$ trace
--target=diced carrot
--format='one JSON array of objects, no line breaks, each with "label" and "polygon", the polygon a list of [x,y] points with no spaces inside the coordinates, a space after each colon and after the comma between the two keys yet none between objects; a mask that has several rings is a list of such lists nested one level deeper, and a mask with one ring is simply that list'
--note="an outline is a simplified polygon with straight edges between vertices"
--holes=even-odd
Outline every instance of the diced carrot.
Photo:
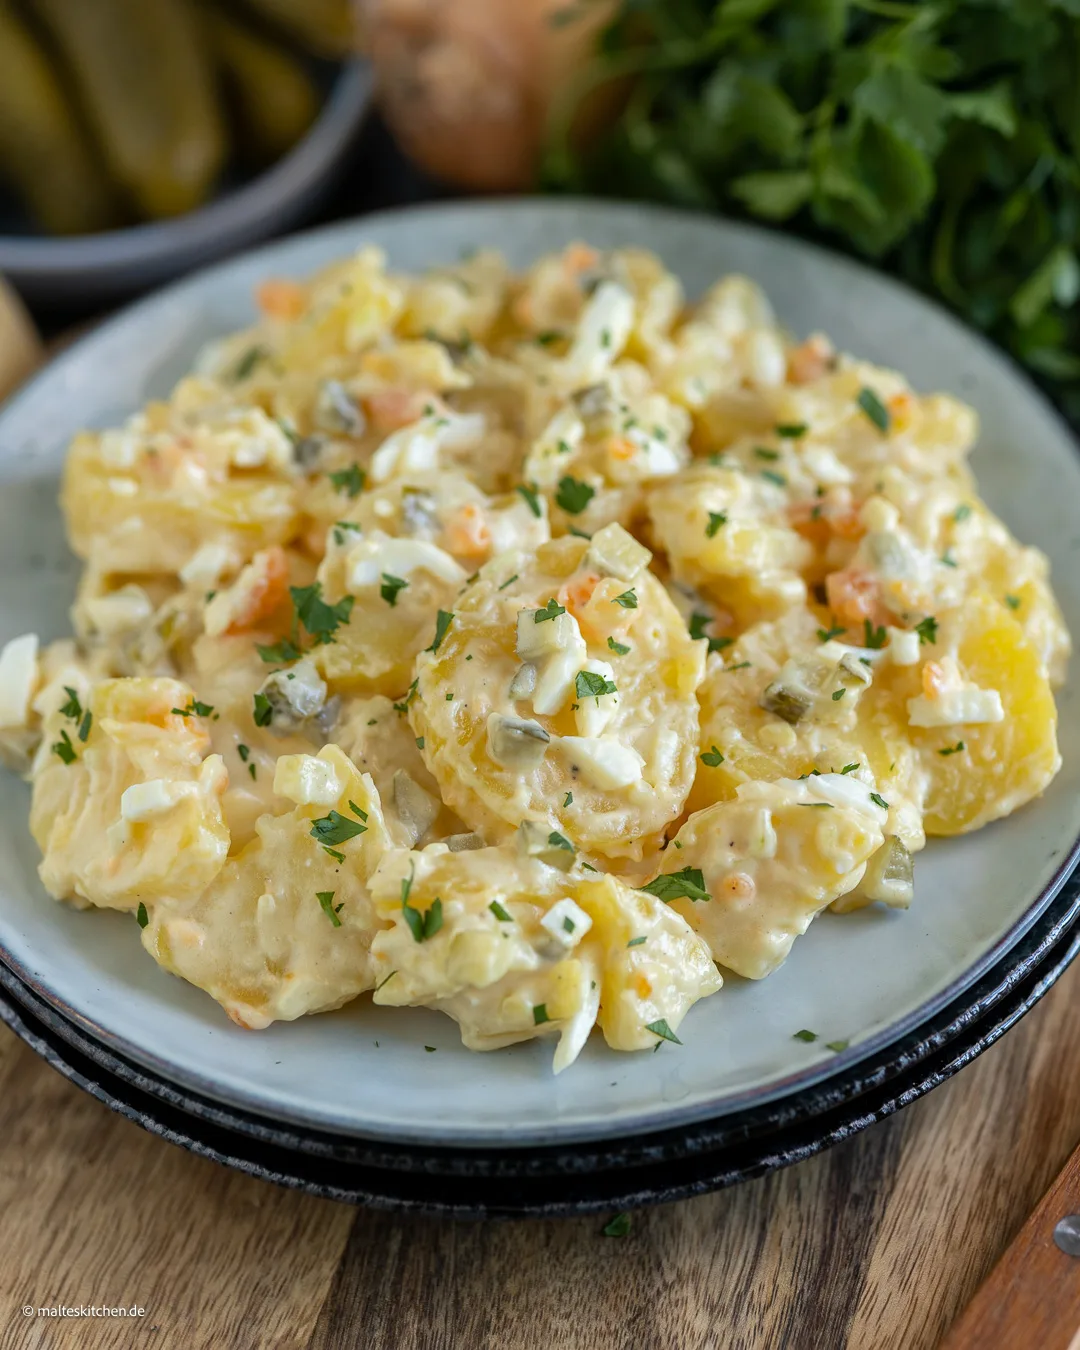
[{"label": "diced carrot", "polygon": [[921,677],[921,682],[924,695],[929,699],[934,700],[940,696],[946,685],[946,678],[944,668],[937,661],[928,661],[922,666]]},{"label": "diced carrot", "polygon": [[788,355],[788,379],[795,384],[807,384],[819,379],[827,372],[834,357],[834,350],[829,340],[820,334],[813,334],[801,344],[790,351]]},{"label": "diced carrot", "polygon": [[292,280],[271,278],[263,282],[257,287],[256,296],[258,307],[269,317],[280,319],[295,319],[306,309],[306,297],[304,289],[300,284]]},{"label": "diced carrot", "polygon": [[369,416],[377,429],[383,431],[395,430],[417,421],[422,415],[426,405],[432,404],[434,396],[430,391],[414,390],[403,387],[396,387],[378,391],[367,396],[363,401]]},{"label": "diced carrot", "polygon": [[568,273],[579,274],[596,265],[599,260],[599,254],[596,249],[576,241],[567,247],[563,255],[563,264]]},{"label": "diced carrot", "polygon": [[447,523],[444,534],[446,550],[457,558],[478,559],[486,557],[491,547],[491,535],[480,506],[474,503],[468,503],[457,510]]},{"label": "diced carrot", "polygon": [[834,615],[843,622],[854,625],[868,619],[875,625],[889,623],[892,617],[887,609],[881,604],[876,577],[866,572],[849,570],[834,572],[828,575],[825,582],[828,604]]},{"label": "diced carrot", "polygon": [[588,603],[601,580],[599,574],[590,572],[583,575],[576,576],[559,589],[558,602],[580,621]]},{"label": "diced carrot", "polygon": [[613,460],[622,461],[628,461],[634,458],[638,452],[639,447],[632,441],[624,437],[613,437],[607,443],[607,453]]},{"label": "diced carrot", "polygon": [[249,631],[262,621],[268,619],[285,603],[288,592],[288,567],[283,548],[274,546],[256,555],[236,583],[241,592],[233,619],[225,633],[232,635]]}]

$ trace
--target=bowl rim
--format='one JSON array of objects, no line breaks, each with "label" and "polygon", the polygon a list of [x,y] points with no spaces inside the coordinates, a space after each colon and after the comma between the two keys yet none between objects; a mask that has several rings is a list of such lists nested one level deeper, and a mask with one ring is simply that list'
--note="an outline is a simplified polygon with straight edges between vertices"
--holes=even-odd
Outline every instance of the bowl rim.
[{"label": "bowl rim", "polygon": [[269,168],[248,182],[201,207],[171,219],[92,234],[52,237],[0,235],[0,270],[19,283],[86,279],[88,274],[120,269],[128,271],[172,257],[175,262],[212,244],[218,254],[239,243],[249,242],[249,230],[287,204],[296,201],[321,181],[337,159],[370,104],[374,78],[368,61],[355,57],[344,62],[316,119],[301,139]]}]

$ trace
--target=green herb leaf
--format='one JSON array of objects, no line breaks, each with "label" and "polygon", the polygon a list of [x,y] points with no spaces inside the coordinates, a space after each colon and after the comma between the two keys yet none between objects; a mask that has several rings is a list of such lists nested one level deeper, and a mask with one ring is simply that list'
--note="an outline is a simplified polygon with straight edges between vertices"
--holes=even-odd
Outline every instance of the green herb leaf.
[{"label": "green herb leaf", "polygon": [[62,730],[60,734],[60,739],[51,746],[51,750],[60,758],[65,765],[71,765],[78,757],[67,730]]},{"label": "green herb leaf", "polygon": [[357,497],[364,487],[366,482],[365,472],[355,463],[344,470],[330,472],[328,476],[331,483],[337,492],[344,493],[351,499]]},{"label": "green herb leaf", "polygon": [[144,903],[140,902],[137,908],[136,916],[138,925],[141,929],[145,929],[149,923],[149,917],[147,909]]},{"label": "green herb leaf", "polygon": [[947,756],[962,752],[966,749],[965,742],[961,740],[954,746],[940,749],[938,753],[943,756]]},{"label": "green herb leaf", "polygon": [[839,1053],[847,1049],[850,1043],[848,1039],[833,1041],[826,1043],[826,1048],[835,1053]]},{"label": "green herb leaf", "polygon": [[673,874],[662,874],[640,889],[667,903],[679,898],[686,898],[692,901],[707,901],[712,898],[705,888],[703,873],[701,869],[688,866]]},{"label": "green herb leaf", "polygon": [[597,697],[617,693],[617,686],[601,674],[594,672],[582,670],[575,676],[575,689],[578,698]]},{"label": "green herb leaf", "polygon": [[543,608],[533,611],[534,621],[537,624],[548,621],[552,621],[560,615],[566,612],[565,608],[557,603],[554,598],[550,598]]},{"label": "green herb leaf", "polygon": [[60,715],[73,720],[77,720],[81,718],[83,710],[76,690],[68,686],[63,686],[68,697],[59,709]]},{"label": "green herb leaf", "polygon": [[802,1029],[793,1034],[793,1039],[808,1043],[815,1042],[818,1038],[817,1033],[807,1029]]},{"label": "green herb leaf", "polygon": [[628,1213],[620,1212],[613,1217],[601,1230],[604,1236],[613,1237],[623,1237],[629,1234],[631,1227],[631,1218]]},{"label": "green herb leaf", "polygon": [[885,626],[874,627],[868,618],[864,622],[864,647],[871,649],[880,649],[884,647],[887,639],[887,632]]},{"label": "green herb leaf", "polygon": [[548,845],[566,850],[572,853],[576,851],[572,842],[564,836],[556,831],[552,831],[548,837]]},{"label": "green herb leaf", "polygon": [[557,504],[569,514],[581,514],[595,495],[595,488],[568,475],[560,478],[555,498]]},{"label": "green herb leaf", "polygon": [[380,597],[392,607],[396,606],[398,594],[409,586],[409,581],[385,572],[381,576],[382,583],[380,587]]},{"label": "green herb leaf", "polygon": [[80,722],[78,730],[78,738],[81,742],[85,743],[88,739],[92,726],[93,716],[91,711],[87,708]]},{"label": "green herb leaf", "polygon": [[857,401],[859,406],[872,423],[883,433],[888,433],[891,425],[890,414],[875,392],[868,387],[863,387],[858,394]]},{"label": "green herb leaf", "polygon": [[1019,596],[1010,594],[1006,594],[1004,598],[1006,604],[1011,610],[1015,611],[1019,609],[1021,605],[1021,600]]},{"label": "green herb leaf", "polygon": [[488,907],[497,920],[501,922],[513,922],[513,916],[497,901],[492,901]]},{"label": "green herb leaf", "polygon": [[938,622],[934,616],[926,616],[913,630],[918,634],[920,645],[937,643]]},{"label": "green herb leaf", "polygon": [[343,925],[339,917],[340,905],[336,911],[333,905],[335,891],[322,891],[315,894],[323,911],[336,929]]},{"label": "green herb leaf", "polygon": [[437,613],[436,631],[433,642],[426,650],[434,653],[437,652],[451,625],[454,617],[453,613],[439,609]]},{"label": "green herb leaf", "polygon": [[881,795],[876,792],[871,792],[869,795],[871,801],[875,803],[880,808],[887,811],[889,810],[889,804]]},{"label": "green herb leaf", "polygon": [[727,522],[728,517],[726,512],[716,512],[710,511],[708,523],[705,532],[708,538],[712,539]]},{"label": "green herb leaf", "polygon": [[794,424],[777,424],[775,428],[776,434],[785,438],[799,438],[805,436],[808,431],[807,425],[802,423]]},{"label": "green herb leaf", "polygon": [[260,692],[254,695],[253,704],[253,722],[258,727],[265,727],[271,724],[273,712],[272,706],[266,695]]},{"label": "green herb leaf", "polygon": [[627,943],[628,948],[636,947],[645,943],[647,939],[645,935],[641,935],[631,939]]},{"label": "green herb leaf", "polygon": [[761,471],[761,477],[774,484],[780,487],[786,486],[787,480],[784,475],[774,471],[765,469]]},{"label": "green herb leaf", "polygon": [[636,594],[632,587],[618,596],[614,597],[613,602],[626,609],[635,609],[639,606]]},{"label": "green herb leaf", "polygon": [[526,502],[533,515],[537,518],[541,518],[543,513],[541,508],[539,494],[535,488],[524,484],[516,486],[516,490]]},{"label": "green herb leaf", "polygon": [[[402,907],[403,915],[409,927],[415,942],[420,943],[429,939],[439,932],[443,925],[443,910],[441,898],[436,897],[427,911],[421,911],[410,904],[405,882],[402,882]],[[408,883],[411,890],[411,874]]]},{"label": "green herb leaf", "polygon": [[204,717],[210,716],[214,710],[213,705],[206,704],[192,698],[184,708],[172,707],[171,712],[176,715],[186,718],[193,716]]},{"label": "green herb leaf", "polygon": [[645,1029],[662,1039],[678,1045],[683,1045],[681,1041],[670,1028],[666,1019],[661,1018],[653,1022],[645,1024]]},{"label": "green herb leaf", "polygon": [[267,645],[255,644],[257,652],[261,659],[268,664],[286,664],[299,659],[303,652],[290,640],[286,638],[273,645]]},{"label": "green herb leaf", "polygon": [[326,817],[312,819],[310,835],[323,845],[339,845],[365,832],[367,828],[363,823],[358,823],[342,815],[335,810],[331,810]]},{"label": "green herb leaf", "polygon": [[631,651],[631,647],[627,645],[617,642],[613,636],[609,636],[607,640],[607,645],[610,650],[619,655],[626,655]]},{"label": "green herb leaf", "polygon": [[532,1010],[534,1025],[541,1025],[549,1022],[550,1020],[545,1004],[534,1005]]},{"label": "green herb leaf", "polygon": [[711,767],[717,767],[724,762],[724,756],[714,743],[708,752],[703,752],[700,756],[702,762]]},{"label": "green herb leaf", "polygon": [[817,635],[822,643],[827,642],[846,633],[847,629],[842,626],[833,626],[828,629],[820,628],[817,631]]}]

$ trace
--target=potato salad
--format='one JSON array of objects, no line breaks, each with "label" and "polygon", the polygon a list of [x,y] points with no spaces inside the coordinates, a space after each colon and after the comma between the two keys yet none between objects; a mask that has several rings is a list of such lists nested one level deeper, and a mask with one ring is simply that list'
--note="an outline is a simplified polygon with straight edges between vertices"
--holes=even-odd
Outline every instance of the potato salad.
[{"label": "potato salad", "polygon": [[370,247],[304,281],[271,277],[258,288],[256,326],[213,342],[177,387],[118,426],[74,438],[60,491],[71,546],[84,565],[67,640],[17,636],[0,654],[0,752],[33,785],[30,819],[45,889],[59,901],[129,913],[150,959],[209,994],[239,1026],[254,1029],[338,1007],[368,992],[377,1004],[440,1009],[474,1050],[551,1036],[556,1072],[572,1064],[596,1027],[614,1050],[649,1050],[673,1041],[696,1001],[721,991],[723,972],[755,981],[775,970],[821,911],[911,905],[926,838],[975,830],[1039,797],[1059,768],[1054,697],[1070,648],[1041,551],[1020,544],[979,498],[966,459],[978,435],[974,412],[945,393],[916,394],[900,375],[838,352],[824,335],[790,336],[751,280],[728,275],[693,304],[654,255],[576,244],[516,275],[490,250],[414,277],[395,274]]}]

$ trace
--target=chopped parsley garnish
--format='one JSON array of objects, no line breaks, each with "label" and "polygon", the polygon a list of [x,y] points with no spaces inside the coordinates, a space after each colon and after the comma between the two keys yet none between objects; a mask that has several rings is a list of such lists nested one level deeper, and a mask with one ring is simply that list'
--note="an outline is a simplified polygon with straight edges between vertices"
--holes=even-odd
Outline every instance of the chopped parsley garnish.
[{"label": "chopped parsley garnish", "polygon": [[385,572],[381,574],[382,582],[380,589],[381,598],[391,606],[395,608],[398,594],[409,586],[409,581]]},{"label": "chopped parsley garnish", "polygon": [[519,574],[514,574],[501,584],[497,589],[500,591],[507,588],[512,584],[519,579]]},{"label": "chopped parsley garnish", "polygon": [[422,736],[415,738],[415,742],[418,749],[423,749],[425,744],[425,738]]},{"label": "chopped parsley garnish", "polygon": [[796,438],[804,436],[808,430],[807,424],[777,424],[775,428],[776,433],[781,437]]},{"label": "chopped parsley garnish", "polygon": [[813,809],[833,809],[832,803],[820,802],[813,802],[811,803],[799,803],[799,805],[805,807]]},{"label": "chopped parsley garnish", "polygon": [[595,488],[566,474],[559,482],[555,498],[557,504],[569,514],[577,515],[584,510],[595,495]]},{"label": "chopped parsley garnish", "polygon": [[608,636],[607,645],[610,650],[619,655],[623,655],[628,654],[631,650],[631,646],[617,642],[613,636]]},{"label": "chopped parsley garnish", "polygon": [[[604,1236],[613,1237],[625,1237],[631,1230],[631,1218],[628,1213],[620,1212],[613,1217],[601,1230]],[[556,17],[561,14],[566,11],[556,11]],[[577,14],[578,10],[573,12]]]},{"label": "chopped parsley garnish", "polygon": [[324,851],[330,856],[340,863],[345,861],[345,855],[329,846],[324,845]]},{"label": "chopped parsley garnish", "polygon": [[784,475],[774,471],[765,469],[761,471],[761,477],[780,487],[786,486],[787,480]]},{"label": "chopped parsley garnish", "polygon": [[629,948],[644,944],[647,940],[646,936],[642,935],[634,938],[628,941],[627,946]]},{"label": "chopped parsley garnish", "polygon": [[63,687],[68,696],[67,700],[61,705],[59,711],[62,716],[74,720],[80,719],[82,715],[82,707],[76,690],[68,686]]},{"label": "chopped parsley garnish", "polygon": [[807,1029],[802,1029],[793,1034],[793,1039],[808,1043],[816,1041],[818,1037],[817,1033]]},{"label": "chopped parsley garnish", "polygon": [[573,920],[568,916],[563,918],[562,926],[563,930],[568,933],[573,933],[576,926]]},{"label": "chopped parsley garnish", "polygon": [[348,805],[351,811],[366,823],[368,819],[368,814],[362,809],[351,799],[348,800]]},{"label": "chopped parsley garnish", "polygon": [[345,541],[345,536],[346,532],[360,532],[360,526],[354,522],[344,521],[336,521],[333,527],[333,536],[335,544],[341,546]]},{"label": "chopped parsley garnish", "polygon": [[527,485],[523,484],[517,486],[516,490],[524,499],[532,513],[537,518],[541,518],[542,514],[542,510],[540,504],[539,495],[536,489]]},{"label": "chopped parsley garnish", "polygon": [[552,621],[559,616],[566,612],[565,608],[557,603],[554,598],[549,599],[544,607],[533,612],[534,622],[538,624],[547,621]]},{"label": "chopped parsley garnish", "polygon": [[237,751],[242,762],[247,763],[250,755],[250,749],[246,744],[240,743],[237,746]]},{"label": "chopped parsley garnish", "polygon": [[841,775],[846,775],[857,770],[859,766],[858,763],[851,763],[844,766],[840,771]]},{"label": "chopped parsley garnish", "polygon": [[889,809],[889,804],[878,792],[871,792],[869,795],[872,802],[882,809],[888,811]]},{"label": "chopped parsley garnish", "polygon": [[874,627],[869,619],[864,619],[864,646],[870,649],[880,649],[884,647],[887,637],[885,626]]},{"label": "chopped parsley garnish", "polygon": [[367,828],[364,824],[349,819],[335,810],[331,810],[326,817],[312,819],[310,835],[323,845],[339,845],[365,832]]},{"label": "chopped parsley garnish", "polygon": [[299,648],[290,640],[286,638],[273,645],[254,644],[261,659],[268,664],[284,664],[298,659],[302,654]]},{"label": "chopped parsley garnish", "polygon": [[838,701],[843,698],[847,691],[846,687],[841,687],[831,694],[832,701]]},{"label": "chopped parsley garnish", "polygon": [[920,645],[937,643],[938,622],[934,616],[927,616],[914,628],[919,637]]},{"label": "chopped parsley garnish", "polygon": [[557,444],[558,452],[561,454],[571,454],[571,447],[565,439],[560,439]]},{"label": "chopped parsley garnish", "polygon": [[552,831],[548,837],[548,845],[566,850],[572,853],[576,851],[572,842],[557,831]]},{"label": "chopped parsley garnish", "polygon": [[257,768],[256,763],[252,762],[248,764],[249,775],[254,782],[257,777]]},{"label": "chopped parsley garnish", "polygon": [[53,744],[51,750],[67,765],[72,764],[78,757],[68,733],[66,730],[60,732],[60,740]]},{"label": "chopped parsley garnish", "polygon": [[171,709],[172,713],[185,718],[193,716],[204,717],[210,716],[214,710],[213,706],[199,701],[193,697],[183,709],[175,707]]},{"label": "chopped parsley garnish", "polygon": [[409,900],[413,879],[413,872],[401,882],[401,901],[403,914],[415,941],[420,943],[435,935],[441,928],[443,923],[442,898],[436,897],[427,911],[421,911],[409,904]]},{"label": "chopped parsley garnish", "polygon": [[88,740],[92,724],[93,716],[90,710],[87,708],[80,722],[78,730],[78,739],[84,743]]},{"label": "chopped parsley garnish", "polygon": [[828,629],[820,628],[817,631],[817,635],[822,643],[830,641],[846,632],[846,628],[842,626],[832,626]]},{"label": "chopped parsley garnish", "polygon": [[538,345],[545,346],[551,345],[561,340],[565,335],[557,330],[547,330],[536,335],[535,340]]},{"label": "chopped parsley garnish", "polygon": [[778,451],[760,446],[754,447],[754,454],[756,457],[766,461],[774,461],[778,460],[780,456]]},{"label": "chopped parsley garnish", "polygon": [[601,674],[590,671],[582,670],[577,673],[575,680],[575,689],[578,698],[599,697],[617,692],[617,686]]},{"label": "chopped parsley garnish", "polygon": [[574,800],[573,797],[572,791],[567,791],[563,804],[564,809],[570,806]]},{"label": "chopped parsley garnish", "polygon": [[940,749],[938,753],[943,756],[952,755],[964,751],[966,747],[964,741],[960,740],[953,746]]},{"label": "chopped parsley garnish", "polygon": [[718,747],[714,743],[708,751],[702,753],[700,757],[703,763],[711,767],[717,767],[724,762],[724,755],[719,751]]},{"label": "chopped parsley garnish", "polygon": [[402,715],[406,713],[409,705],[417,695],[418,681],[417,677],[410,685],[404,700],[392,705],[395,711]]},{"label": "chopped parsley garnish", "polygon": [[858,394],[857,401],[858,405],[873,424],[883,433],[888,433],[891,423],[890,414],[875,392],[868,387],[863,387]]},{"label": "chopped parsley garnish", "polygon": [[958,505],[953,514],[953,520],[959,524],[971,516],[971,506],[965,503]]},{"label": "chopped parsley garnish", "polygon": [[452,612],[444,611],[440,609],[437,613],[436,630],[432,644],[425,651],[437,652],[451,625],[454,616]]},{"label": "chopped parsley garnish", "polygon": [[733,664],[725,667],[725,671],[732,672],[742,669],[751,667],[751,663],[747,660],[742,662]]},{"label": "chopped parsley garnish", "polygon": [[958,565],[952,553],[952,549],[946,549],[940,560],[941,564],[955,569]]},{"label": "chopped parsley garnish", "polygon": [[331,922],[334,927],[338,928],[342,926],[342,922],[339,917],[340,912],[343,907],[343,902],[337,906],[333,906],[335,891],[322,891],[315,894],[323,911]]},{"label": "chopped parsley garnish", "polygon": [[266,348],[260,345],[253,345],[239,359],[232,373],[233,382],[238,382],[249,377],[257,365],[268,357],[268,352]]},{"label": "chopped parsley garnish", "polygon": [[718,532],[727,522],[728,517],[726,512],[714,512],[710,511],[708,523],[705,532],[707,538],[713,538]]},{"label": "chopped parsley garnish", "polygon": [[545,1004],[534,1005],[532,1010],[534,1025],[541,1025],[550,1021],[550,1019]]},{"label": "chopped parsley garnish", "polygon": [[826,1048],[835,1053],[840,1053],[848,1048],[850,1041],[846,1039],[842,1040],[832,1041],[826,1043]]},{"label": "chopped parsley garnish", "polygon": [[254,695],[253,706],[253,721],[256,726],[263,727],[270,725],[273,713],[272,705],[266,695],[260,692]]},{"label": "chopped parsley garnish", "polygon": [[138,925],[141,929],[145,929],[149,923],[149,919],[148,912],[144,903],[140,902],[138,906],[136,916]]},{"label": "chopped parsley garnish", "polygon": [[661,1018],[651,1023],[645,1024],[645,1029],[662,1039],[678,1045],[683,1045],[681,1041],[670,1028],[666,1019]]},{"label": "chopped parsley garnish", "polygon": [[640,889],[667,903],[679,898],[686,898],[692,901],[709,901],[711,897],[704,885],[703,870],[688,866],[673,874],[662,874]]},{"label": "chopped parsley garnish", "polygon": [[613,598],[613,602],[627,609],[635,609],[639,606],[636,594],[633,587]]},{"label": "chopped parsley garnish", "polygon": [[355,463],[344,470],[330,472],[328,476],[331,483],[337,492],[343,492],[351,499],[355,498],[364,488],[366,481],[365,472]]},{"label": "chopped parsley garnish", "polygon": [[1011,610],[1015,611],[1019,609],[1021,604],[1021,598],[1018,596],[1010,594],[1006,594],[1004,598],[1006,604]]},{"label": "chopped parsley garnish", "polygon": [[714,637],[709,637],[704,630],[707,625],[712,622],[711,617],[704,613],[694,612],[691,617],[688,629],[691,640],[707,640],[709,653],[722,650],[731,645],[735,639],[726,636]]},{"label": "chopped parsley garnish", "polygon": [[397,974],[397,970],[392,970],[374,989],[373,994],[378,992]]},{"label": "chopped parsley garnish", "polygon": [[513,922],[513,916],[497,901],[492,901],[488,907],[497,920],[501,922]]},{"label": "chopped parsley garnish", "polygon": [[355,600],[354,596],[348,594],[331,606],[322,599],[322,586],[320,581],[306,587],[290,587],[290,594],[297,618],[318,645],[327,644],[335,640],[334,635],[338,627],[348,624]]}]

